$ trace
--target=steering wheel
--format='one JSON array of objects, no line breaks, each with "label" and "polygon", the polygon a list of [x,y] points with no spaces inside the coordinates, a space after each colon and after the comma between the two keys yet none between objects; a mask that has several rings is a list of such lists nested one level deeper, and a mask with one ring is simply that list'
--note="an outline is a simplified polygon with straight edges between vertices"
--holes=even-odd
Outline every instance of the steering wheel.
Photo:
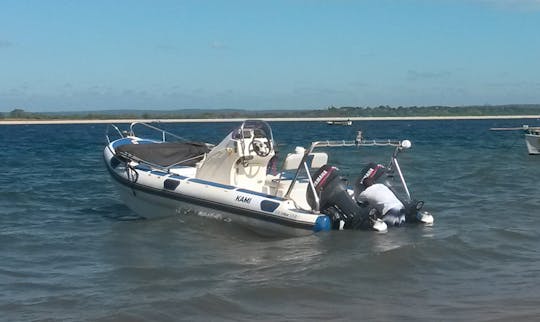
[{"label": "steering wheel", "polygon": [[249,152],[254,151],[256,155],[260,156],[261,157],[265,157],[269,155],[271,151],[269,143],[265,142],[255,139],[253,139],[249,146]]}]

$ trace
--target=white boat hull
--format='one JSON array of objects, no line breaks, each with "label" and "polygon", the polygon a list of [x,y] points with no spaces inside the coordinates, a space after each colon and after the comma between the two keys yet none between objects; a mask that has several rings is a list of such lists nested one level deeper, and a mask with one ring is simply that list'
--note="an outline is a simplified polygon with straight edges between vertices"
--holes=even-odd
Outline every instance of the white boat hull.
[{"label": "white boat hull", "polygon": [[345,121],[337,120],[339,121],[327,121],[326,123],[329,125],[335,125],[350,126],[352,125],[352,121],[349,120]]},{"label": "white boat hull", "polygon": [[259,220],[229,212],[202,206],[198,206],[193,204],[159,196],[142,191],[131,189],[119,184],[118,191],[121,199],[132,211],[145,218],[161,218],[177,216],[196,215],[216,220],[239,224],[259,234],[267,236],[305,236],[315,233],[310,229],[305,229],[290,227],[270,222],[262,222]]},{"label": "white boat hull", "polygon": [[[295,208],[291,201],[236,187],[217,184],[208,181],[142,168],[127,168],[121,163],[114,162],[110,148],[106,148],[104,154],[107,168],[118,187],[119,194],[124,203],[132,210],[139,215],[146,218],[153,218],[179,216],[187,211],[198,213],[202,215],[241,224],[261,234],[273,236],[277,235],[298,236],[309,235],[321,230],[330,230],[330,220],[326,215],[313,213]],[[174,186],[167,187],[166,181]]]},{"label": "white boat hull", "polygon": [[532,155],[540,154],[540,135],[536,134],[525,134],[525,139],[528,151],[528,153]]}]

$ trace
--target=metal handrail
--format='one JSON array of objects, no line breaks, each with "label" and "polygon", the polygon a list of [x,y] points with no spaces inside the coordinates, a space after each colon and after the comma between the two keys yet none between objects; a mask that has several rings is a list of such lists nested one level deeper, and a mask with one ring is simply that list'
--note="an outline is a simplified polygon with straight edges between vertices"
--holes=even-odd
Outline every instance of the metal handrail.
[{"label": "metal handrail", "polygon": [[316,205],[314,210],[319,211],[320,202],[319,197],[316,192],[314,184],[310,174],[309,173],[309,168],[306,161],[308,157],[313,151],[315,148],[328,147],[349,147],[354,146],[358,147],[363,146],[392,146],[396,148],[389,163],[395,167],[409,199],[410,199],[410,194],[397,160],[397,155],[402,149],[410,147],[403,143],[407,141],[387,140],[383,141],[371,140],[365,140],[361,138],[361,133],[359,133],[356,140],[348,140],[332,141],[328,140],[324,141],[316,141],[312,143],[309,149],[305,150],[304,154],[286,193],[283,197],[288,199],[298,179],[301,169],[306,169],[309,185],[312,190],[315,197],[315,201]]},{"label": "metal handrail", "polygon": [[171,169],[182,164],[190,161],[195,160],[204,156],[204,154],[198,155],[197,156],[182,160],[167,166],[164,166],[150,162],[138,157],[128,153],[121,153],[119,155],[127,159],[132,160],[140,164],[145,164],[155,169],[160,170],[167,171],[165,172],[170,173]]},{"label": "metal handrail", "polygon": [[134,127],[137,125],[141,125],[156,131],[160,132],[162,137],[162,142],[166,142],[166,136],[168,135],[183,141],[190,141],[187,139],[182,137],[175,134],[159,128],[144,122],[134,122],[130,124],[129,133],[132,136],[136,136],[135,133]]},{"label": "metal handrail", "polygon": [[358,147],[363,146],[387,146],[402,147],[402,141],[392,140],[379,141],[375,140],[360,140],[362,141],[354,140],[341,140],[333,141],[328,140],[324,141],[319,141],[313,142],[310,148],[310,154],[314,148],[323,147],[347,147],[354,146]]},{"label": "metal handrail", "polygon": [[113,124],[108,124],[107,128],[106,129],[105,134],[108,144],[112,143],[111,142],[109,135],[109,131],[111,127],[118,133],[121,138],[125,137],[124,136],[123,134],[117,126]]}]

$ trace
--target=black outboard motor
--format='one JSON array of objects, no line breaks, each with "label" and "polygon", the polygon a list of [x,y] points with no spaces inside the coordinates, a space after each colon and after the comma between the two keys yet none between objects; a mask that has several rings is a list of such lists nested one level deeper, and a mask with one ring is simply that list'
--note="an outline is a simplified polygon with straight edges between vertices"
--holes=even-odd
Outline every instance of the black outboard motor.
[{"label": "black outboard motor", "polygon": [[372,183],[376,182],[384,173],[386,170],[386,168],[380,164],[370,163],[365,167],[364,167],[360,173],[360,175],[354,184],[354,196],[357,201],[360,193],[365,190],[366,187],[363,180],[368,180]]},{"label": "black outboard motor", "polygon": [[[320,199],[319,207],[320,211],[328,213],[332,220],[333,229],[340,229],[340,221],[344,222],[343,229],[372,229],[374,218],[370,218],[370,209],[361,207],[355,202],[349,194],[342,178],[339,174],[339,170],[335,167],[327,165],[323,165],[313,176],[315,189]],[[308,189],[306,197],[308,202],[312,208],[315,208],[315,200],[312,189]]]}]

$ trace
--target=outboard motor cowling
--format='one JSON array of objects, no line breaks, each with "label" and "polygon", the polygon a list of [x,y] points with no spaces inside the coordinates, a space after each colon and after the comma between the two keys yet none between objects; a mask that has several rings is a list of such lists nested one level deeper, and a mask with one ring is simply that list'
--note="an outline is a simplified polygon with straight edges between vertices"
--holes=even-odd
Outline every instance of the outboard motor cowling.
[{"label": "outboard motor cowling", "polygon": [[[345,222],[342,228],[349,229],[371,229],[373,226],[373,220],[369,217],[370,209],[361,207],[357,204],[349,194],[343,179],[339,174],[339,170],[335,167],[327,165],[323,165],[313,176],[315,191],[319,197],[319,210],[328,213],[332,218],[333,228],[337,229],[341,228],[340,221]],[[312,189],[308,189],[306,197],[308,202],[312,208],[316,207],[315,198],[313,194]]]},{"label": "outboard motor cowling", "polygon": [[369,181],[372,183],[376,182],[384,173],[386,171],[385,167],[379,164],[371,163],[364,167],[360,173],[360,175],[357,179],[354,184],[354,196],[357,201],[360,193],[365,190],[366,186],[364,180]]}]

